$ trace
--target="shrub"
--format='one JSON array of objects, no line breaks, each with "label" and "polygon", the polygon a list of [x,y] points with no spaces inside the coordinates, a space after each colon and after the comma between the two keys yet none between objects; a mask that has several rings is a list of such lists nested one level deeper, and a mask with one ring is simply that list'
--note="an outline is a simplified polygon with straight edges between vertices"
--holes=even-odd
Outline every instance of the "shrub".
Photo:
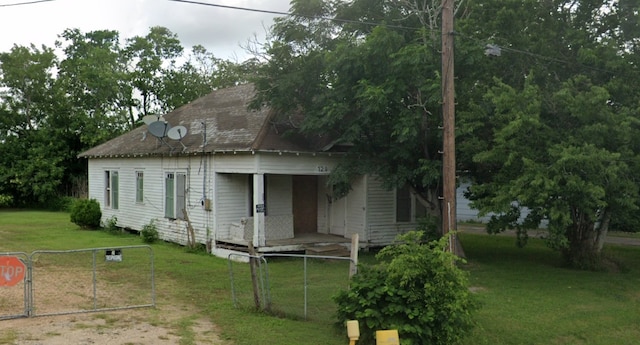
[{"label": "shrub", "polygon": [[120,232],[120,229],[117,224],[117,218],[116,216],[112,216],[111,218],[107,220],[106,224],[104,226],[104,230],[109,233],[115,234]]},{"label": "shrub", "polygon": [[78,199],[73,202],[71,207],[70,214],[71,222],[76,224],[82,228],[89,229],[98,229],[100,226],[100,222],[102,214],[101,212],[99,203],[94,199]]},{"label": "shrub", "polygon": [[156,242],[159,238],[159,234],[153,220],[152,219],[149,223],[144,225],[141,231],[141,235],[145,243],[152,243]]},{"label": "shrub", "polygon": [[394,329],[398,330],[403,345],[413,345],[426,344],[439,345],[459,343],[474,326],[472,313],[478,306],[468,287],[467,274],[455,265],[460,259],[451,253],[443,250],[447,245],[449,236],[427,243],[423,242],[425,234],[421,232],[411,232],[397,238],[402,242],[383,248],[377,255],[379,263],[371,266],[360,266],[359,271],[352,279],[349,290],[339,292],[333,299],[338,305],[338,323],[343,330],[346,320],[359,320],[360,330],[360,342],[365,343],[375,343],[375,330]]},{"label": "shrub", "polygon": [[70,211],[73,204],[77,199],[72,197],[66,196],[55,196],[38,205],[40,208],[52,211]]},{"label": "shrub", "polygon": [[0,207],[8,207],[12,205],[13,203],[13,198],[11,195],[5,194],[0,194]]}]

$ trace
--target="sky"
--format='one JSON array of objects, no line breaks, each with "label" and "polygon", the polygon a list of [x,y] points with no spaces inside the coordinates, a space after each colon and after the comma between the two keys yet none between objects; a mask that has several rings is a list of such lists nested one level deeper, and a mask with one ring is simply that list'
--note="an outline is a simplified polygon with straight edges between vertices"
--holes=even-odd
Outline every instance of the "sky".
[{"label": "sky", "polygon": [[[199,43],[218,58],[241,62],[250,56],[241,47],[254,37],[263,42],[266,31],[273,23],[273,18],[279,15],[165,0],[0,0],[0,52],[9,52],[14,45],[28,46],[32,43],[39,47],[43,44],[49,47],[54,47],[54,42],[65,29],[77,28],[84,33],[96,30],[115,30],[119,32],[122,39],[146,35],[152,26],[163,26],[175,33],[186,50]],[[280,12],[289,12],[289,0],[194,0],[193,2]]]}]

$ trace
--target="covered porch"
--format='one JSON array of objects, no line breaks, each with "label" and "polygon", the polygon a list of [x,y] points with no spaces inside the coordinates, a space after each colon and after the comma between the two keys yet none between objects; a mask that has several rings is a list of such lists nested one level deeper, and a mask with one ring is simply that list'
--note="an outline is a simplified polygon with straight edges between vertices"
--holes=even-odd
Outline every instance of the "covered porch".
[{"label": "covered porch", "polygon": [[350,239],[345,236],[344,218],[346,213],[332,211],[332,203],[329,196],[330,192],[326,186],[326,175],[245,174],[236,174],[218,173],[216,177],[217,195],[225,198],[216,200],[218,215],[216,238],[216,246],[228,249],[246,250],[250,241],[259,252],[296,251],[304,251],[311,246],[350,245]]}]

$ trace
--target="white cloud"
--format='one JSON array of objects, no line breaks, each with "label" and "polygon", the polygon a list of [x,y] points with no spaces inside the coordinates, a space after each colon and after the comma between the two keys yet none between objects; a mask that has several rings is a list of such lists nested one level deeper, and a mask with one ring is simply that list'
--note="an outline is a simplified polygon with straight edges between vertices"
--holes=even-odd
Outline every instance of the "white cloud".
[{"label": "white cloud", "polygon": [[[272,25],[272,20],[276,15],[164,0],[58,0],[18,6],[1,6],[29,0],[0,0],[0,52],[8,52],[14,44],[27,45],[32,43],[38,46],[44,44],[52,48],[58,35],[68,28],[77,28],[84,32],[96,30],[117,30],[122,38],[129,38],[138,35],[145,35],[151,26],[164,26],[176,34],[184,47],[188,49],[197,44],[203,45],[218,58],[243,60],[247,56],[240,46],[255,35],[260,39],[264,39],[265,29]],[[289,0],[200,0],[206,3],[281,12],[287,12],[289,8]]]}]

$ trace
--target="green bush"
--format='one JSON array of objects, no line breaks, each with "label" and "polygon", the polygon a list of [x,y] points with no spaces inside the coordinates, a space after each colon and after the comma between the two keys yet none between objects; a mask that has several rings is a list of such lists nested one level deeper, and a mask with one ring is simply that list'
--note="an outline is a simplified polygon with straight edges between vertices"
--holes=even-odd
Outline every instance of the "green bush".
[{"label": "green bush", "polygon": [[145,243],[152,243],[156,242],[159,238],[159,234],[153,220],[151,220],[148,224],[144,225],[141,231],[141,235]]},{"label": "green bush", "polygon": [[71,222],[72,222],[85,229],[98,229],[100,225],[102,213],[101,212],[99,203],[94,199],[78,199],[73,202],[71,207],[70,214]]},{"label": "green bush", "polygon": [[41,205],[43,209],[54,211],[70,211],[71,208],[76,199],[72,197],[66,196],[57,196],[50,199],[45,202],[45,203]]},{"label": "green bush", "polygon": [[400,242],[382,249],[377,255],[379,263],[371,266],[360,266],[359,271],[351,280],[349,290],[340,292],[333,298],[338,306],[338,323],[343,330],[346,320],[358,320],[360,328],[360,342],[367,344],[375,344],[375,330],[398,329],[402,345],[447,345],[459,343],[471,330],[475,323],[471,314],[479,307],[474,297],[469,290],[467,274],[455,265],[460,259],[445,250],[449,236],[425,244],[423,232],[411,232],[398,237]]},{"label": "green bush", "polygon": [[116,216],[112,216],[111,218],[107,220],[106,224],[104,226],[104,230],[109,233],[116,234],[116,233],[120,233],[121,231],[117,224],[117,218]]},{"label": "green bush", "polygon": [[12,206],[13,202],[13,198],[11,195],[5,194],[0,194],[0,207],[8,207]]}]

